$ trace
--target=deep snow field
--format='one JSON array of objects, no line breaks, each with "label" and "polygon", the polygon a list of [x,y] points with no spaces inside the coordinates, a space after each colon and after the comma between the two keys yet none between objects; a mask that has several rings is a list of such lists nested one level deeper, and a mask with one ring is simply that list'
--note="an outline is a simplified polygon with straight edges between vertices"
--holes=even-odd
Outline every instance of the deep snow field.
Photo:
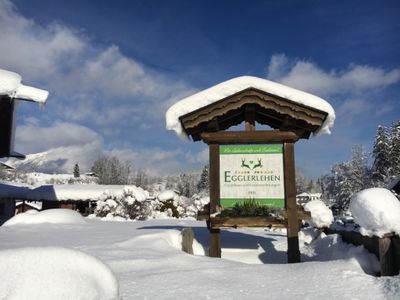
[{"label": "deep snow field", "polygon": [[[286,264],[286,235],[284,231],[271,230],[262,228],[222,230],[222,259],[205,257],[204,253],[208,246],[208,232],[204,222],[173,219],[127,222],[107,221],[85,218],[83,222],[75,221],[71,224],[17,224],[0,227],[0,299],[108,299],[112,298],[135,299],[400,299],[400,277],[376,277],[372,275],[378,270],[378,260],[361,247],[354,247],[342,242],[337,235],[317,237],[318,232],[313,228],[300,232],[300,242],[303,262],[298,264]],[[184,227],[192,227],[195,235],[194,256],[180,251],[181,236],[180,232]]]}]

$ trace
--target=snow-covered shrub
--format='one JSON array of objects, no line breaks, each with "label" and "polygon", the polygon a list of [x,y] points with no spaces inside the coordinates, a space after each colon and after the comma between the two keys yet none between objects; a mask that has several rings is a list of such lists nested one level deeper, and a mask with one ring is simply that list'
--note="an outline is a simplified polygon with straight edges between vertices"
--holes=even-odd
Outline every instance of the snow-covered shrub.
[{"label": "snow-covered shrub", "polygon": [[310,212],[311,216],[310,225],[319,228],[325,227],[329,227],[333,221],[334,220],[332,212],[325,204],[323,201],[319,200],[314,200],[309,202],[304,206],[304,210]]},{"label": "snow-covered shrub", "polygon": [[185,208],[185,216],[187,217],[191,217],[196,218],[198,211],[202,210],[204,206],[210,202],[210,200],[209,196],[204,196],[200,194],[195,194],[189,199],[188,200],[187,205]]},{"label": "snow-covered shrub", "polygon": [[184,210],[184,205],[186,197],[184,197],[180,196],[178,192],[170,190],[165,190],[157,195],[157,199],[159,200],[160,204],[160,210],[161,212],[165,212],[172,217],[178,218],[183,216],[185,209]]},{"label": "snow-covered shrub", "polygon": [[191,217],[195,218],[197,216],[197,212],[203,208],[205,204],[209,203],[209,197],[205,197],[199,194],[196,194],[189,198],[180,195],[176,192],[171,190],[166,190],[159,194],[157,198],[160,202],[160,211],[162,212],[170,210],[172,212],[172,216],[178,218],[182,218]]},{"label": "snow-covered shrub", "polygon": [[159,206],[159,201],[150,198],[148,192],[143,190],[144,189],[134,186],[126,186],[121,193],[112,192],[108,191],[104,193],[101,199],[97,203],[95,211],[96,216],[101,217],[111,216],[115,217],[117,216],[130,219],[144,220],[152,216],[153,211],[157,210]]},{"label": "snow-covered shrub", "polygon": [[395,232],[395,233],[400,234],[400,202],[389,190],[382,188],[372,188],[361,191],[352,198],[350,205],[350,210],[355,220],[355,222],[361,226],[360,232],[365,235],[374,235],[381,236],[387,233]]}]

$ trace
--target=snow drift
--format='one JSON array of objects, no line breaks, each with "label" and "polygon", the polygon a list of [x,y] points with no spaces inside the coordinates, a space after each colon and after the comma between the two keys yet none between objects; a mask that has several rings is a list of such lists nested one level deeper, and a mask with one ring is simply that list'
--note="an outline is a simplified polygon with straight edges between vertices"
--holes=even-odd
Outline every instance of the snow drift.
[{"label": "snow drift", "polygon": [[118,299],[119,295],[119,289],[118,282],[109,267],[95,257],[89,255],[79,251],[58,247],[29,247],[23,248],[4,250],[0,251],[0,274],[4,275],[0,283],[0,299],[7,299],[77,299]]},{"label": "snow drift", "polygon": [[400,202],[389,190],[382,188],[369,188],[371,189],[366,189],[354,195],[351,200],[349,209],[354,217],[356,223],[362,226],[360,230],[361,234],[370,236],[375,235],[380,237],[387,233],[395,232],[395,233],[400,234]]},{"label": "snow drift", "polygon": [[3,226],[25,225],[32,224],[50,223],[55,224],[81,224],[86,222],[81,215],[77,212],[69,209],[49,209],[39,212],[32,210],[28,211],[24,213],[17,214],[2,225]]}]

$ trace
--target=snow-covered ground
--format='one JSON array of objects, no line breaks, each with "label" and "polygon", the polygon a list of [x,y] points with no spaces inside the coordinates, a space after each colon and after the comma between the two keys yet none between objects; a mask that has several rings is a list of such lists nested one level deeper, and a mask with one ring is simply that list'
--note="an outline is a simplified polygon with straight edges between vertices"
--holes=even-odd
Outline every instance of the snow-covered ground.
[{"label": "snow-covered ground", "polygon": [[[84,299],[109,297],[115,293],[115,287],[107,271],[107,265],[112,271],[119,282],[119,296],[124,299],[400,299],[400,277],[377,278],[371,275],[377,267],[377,259],[360,247],[354,247],[344,243],[336,235],[317,237],[317,231],[310,229],[300,233],[303,264],[286,264],[286,236],[284,232],[260,228],[256,229],[222,230],[222,259],[205,257],[203,253],[208,247],[208,233],[204,222],[177,219],[124,222],[101,221],[97,219],[86,219],[84,223],[20,225],[0,227],[0,255],[2,262],[0,269],[4,267],[4,261],[9,261],[9,256],[16,251],[23,257],[27,257],[27,253],[47,253],[49,262],[57,264],[68,258],[69,264],[68,270],[75,266],[79,269],[85,269],[83,285],[87,282],[90,293],[86,293],[85,288],[76,289],[68,296],[68,285],[62,290],[65,294],[59,294],[58,299],[76,299],[77,293]],[[52,282],[62,282],[59,277],[63,276],[66,283],[77,273],[54,272],[49,276],[49,268],[43,266],[43,255],[31,255],[26,259],[17,260],[18,267],[0,271],[1,281],[12,289],[43,289],[52,292]],[[195,255],[186,254],[180,250],[180,231],[186,227],[193,227],[196,241],[194,248]],[[76,254],[77,250],[93,257],[87,261],[88,266],[93,263],[92,280],[86,266],[82,266],[82,257]],[[93,288],[99,283],[103,291],[108,282],[110,286],[108,291],[94,297]],[[32,270],[44,279],[29,283],[29,275]],[[8,297],[4,289],[0,289],[0,298]],[[14,299],[23,299],[22,294],[13,294]],[[65,251],[60,248],[67,248],[73,251]]]}]

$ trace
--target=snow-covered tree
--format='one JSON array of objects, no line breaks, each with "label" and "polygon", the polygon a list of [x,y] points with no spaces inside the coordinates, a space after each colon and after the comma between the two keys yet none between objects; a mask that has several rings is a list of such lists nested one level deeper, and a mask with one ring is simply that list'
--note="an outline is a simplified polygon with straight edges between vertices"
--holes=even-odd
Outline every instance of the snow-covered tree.
[{"label": "snow-covered tree", "polygon": [[131,172],[131,167],[129,162],[121,163],[118,158],[114,157],[102,156],[94,162],[93,167],[92,165],[91,171],[97,175],[99,179],[99,184],[128,184]]},{"label": "snow-covered tree", "polygon": [[352,155],[351,159],[348,163],[349,171],[349,179],[352,189],[354,193],[358,192],[366,188],[371,187],[371,174],[367,164],[368,162],[368,154],[362,145],[354,145],[352,148]]},{"label": "snow-covered tree", "polygon": [[208,193],[209,191],[209,166],[207,165],[203,167],[202,172],[200,176],[199,183],[198,181],[197,188],[198,192],[203,192]]},{"label": "snow-covered tree", "polygon": [[400,174],[400,120],[392,125],[391,131],[390,154],[390,166],[391,164],[390,171],[390,176],[393,178]]},{"label": "snow-covered tree", "polygon": [[379,126],[376,134],[374,142],[372,155],[374,160],[372,167],[372,178],[375,184],[376,185],[380,186],[387,182],[389,177],[391,164],[390,160],[391,152],[390,154],[391,148],[390,139],[386,128],[382,126]]},{"label": "snow-covered tree", "polygon": [[76,163],[74,167],[74,178],[79,178],[80,176],[80,171],[78,163]]}]

